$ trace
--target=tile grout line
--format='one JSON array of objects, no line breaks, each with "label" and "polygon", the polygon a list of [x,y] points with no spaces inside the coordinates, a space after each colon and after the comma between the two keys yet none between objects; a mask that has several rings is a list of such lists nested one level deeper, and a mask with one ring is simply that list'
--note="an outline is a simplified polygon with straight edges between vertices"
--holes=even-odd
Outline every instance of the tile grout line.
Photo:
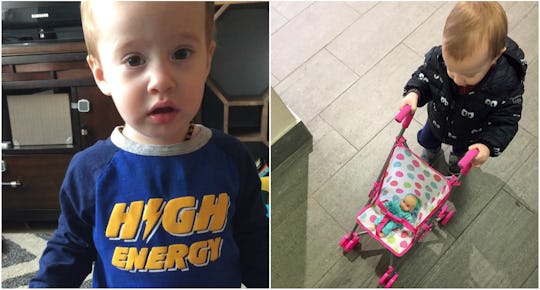
[{"label": "tile grout line", "polygon": [[[379,5],[379,2],[365,12],[366,13],[361,14],[354,9],[350,6],[348,6],[346,2],[340,2],[346,5],[351,10],[359,16],[348,25],[342,29],[340,33],[337,34],[332,38],[318,50],[310,56],[303,62],[296,67],[293,68],[291,72],[284,76],[280,81],[280,83],[282,82],[300,69],[304,65],[311,60],[323,50],[325,50],[329,53],[341,63],[348,69],[354,73],[359,79],[361,78],[356,71],[345,64],[328,49],[327,48],[328,45],[341,35],[350,27],[355,23],[359,21],[361,17],[378,5]],[[316,3],[312,3],[307,7],[310,7]],[[307,9],[301,10],[303,11],[308,10]],[[336,97],[337,99],[341,94]],[[299,15],[300,13],[296,14]]]},{"label": "tile grout line", "polygon": [[[503,189],[505,184],[503,184],[499,190],[478,212],[466,225],[459,235],[455,237],[454,241],[449,245],[445,251],[441,254],[433,265],[437,265],[442,258],[446,256],[449,251],[453,248],[458,241],[474,222],[478,220],[480,215],[483,214],[485,209],[492,203],[494,199],[500,195],[504,191]],[[421,287],[422,283],[426,280],[427,275],[432,271],[433,271],[434,267],[433,267],[427,271],[424,275],[423,279],[422,279],[417,283],[416,287]],[[451,233],[447,231],[449,235]]]},{"label": "tile grout line", "polygon": [[[524,281],[523,282],[520,287],[523,288],[524,288],[525,283],[532,277],[533,277],[535,271],[538,271],[538,265],[536,268],[532,270],[532,271],[528,276],[526,280]],[[537,278],[538,280],[538,277]],[[538,284],[537,285],[538,287]]]},{"label": "tile grout line", "polygon": [[[350,70],[354,72],[359,78],[341,94],[328,104],[325,108],[321,110],[321,113],[331,106],[332,104],[346,92],[366,75],[370,72],[378,65],[389,55],[397,48],[401,45],[403,45],[417,55],[417,52],[406,45],[404,41],[416,31],[423,24],[439,10],[444,4],[433,10],[435,11],[423,20],[424,21],[416,26],[410,33],[406,35],[391,49],[385,54],[362,74],[359,74],[356,70],[345,63],[337,55],[333,54],[331,50],[327,49],[328,44],[323,47],[341,63]],[[359,18],[346,28],[339,34],[333,39],[329,43],[330,43],[334,40],[352,25],[360,20]],[[367,11],[362,15],[366,14],[377,6],[378,6],[380,2],[377,2],[377,4],[373,6]],[[340,132],[336,130],[336,132]],[[353,147],[357,147],[353,145]]]},{"label": "tile grout line", "polygon": [[[283,18],[287,20],[280,28],[278,28],[275,32],[271,33],[270,37],[274,34],[279,32],[284,27],[292,21],[299,15],[305,11],[315,3],[313,2],[301,10],[295,15],[291,18],[290,19],[285,16],[279,11],[275,8],[274,9],[275,11],[279,13],[279,15],[283,16]],[[272,10],[272,6],[270,3],[270,11]],[[271,14],[270,15],[271,17]]]}]

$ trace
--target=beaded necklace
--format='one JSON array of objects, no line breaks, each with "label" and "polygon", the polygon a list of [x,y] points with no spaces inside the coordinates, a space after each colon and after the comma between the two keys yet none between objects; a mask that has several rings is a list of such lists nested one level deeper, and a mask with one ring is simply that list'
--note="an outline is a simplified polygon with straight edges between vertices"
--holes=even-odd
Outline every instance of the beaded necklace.
[{"label": "beaded necklace", "polygon": [[194,124],[195,123],[191,122],[190,123],[187,134],[186,135],[184,141],[189,141],[192,137],[192,136],[194,129]]}]

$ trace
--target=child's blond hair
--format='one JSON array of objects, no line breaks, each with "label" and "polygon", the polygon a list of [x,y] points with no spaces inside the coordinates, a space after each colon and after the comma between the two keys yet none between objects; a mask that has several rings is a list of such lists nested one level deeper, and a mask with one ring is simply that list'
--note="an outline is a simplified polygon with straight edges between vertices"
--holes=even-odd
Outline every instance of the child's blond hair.
[{"label": "child's blond hair", "polygon": [[[88,54],[96,58],[99,58],[97,47],[97,38],[99,34],[95,24],[95,20],[93,16],[92,6],[96,0],[85,0],[81,2],[81,18],[84,36]],[[206,13],[205,22],[205,29],[207,44],[209,44],[214,38],[214,1],[207,1],[203,3],[207,4],[205,8]],[[196,3],[201,3],[199,2],[193,2]]]},{"label": "child's blond hair", "polygon": [[458,2],[448,16],[443,32],[444,46],[449,56],[458,61],[462,60],[466,57],[471,56],[478,46],[487,43],[491,59],[498,57],[505,47],[508,28],[506,13],[500,4],[496,2]]}]

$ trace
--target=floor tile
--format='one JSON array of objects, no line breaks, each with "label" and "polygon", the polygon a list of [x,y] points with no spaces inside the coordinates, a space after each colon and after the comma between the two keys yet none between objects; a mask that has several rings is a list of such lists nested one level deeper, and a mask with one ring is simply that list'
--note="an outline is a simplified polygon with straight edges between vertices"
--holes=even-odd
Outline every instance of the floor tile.
[{"label": "floor tile", "polygon": [[288,165],[283,165],[284,167],[277,170],[272,170],[271,177],[272,181],[271,196],[271,219],[272,227],[279,227],[298,206],[306,201],[308,194],[308,155],[304,155],[294,160]]},{"label": "floor tile", "polygon": [[427,273],[437,264],[439,260],[447,251],[455,241],[455,238],[448,232],[446,230],[444,226],[440,227],[436,225],[432,232],[428,232],[423,239],[416,244],[404,257],[397,259],[395,264],[396,272],[400,275],[398,280],[392,286],[397,288],[416,287],[420,282],[426,273]]},{"label": "floor tile", "polygon": [[511,177],[513,177],[515,172],[523,166],[523,165],[537,147],[537,137],[533,136],[524,130],[519,130],[514,138],[508,146],[505,151],[503,151],[501,155],[497,157],[490,157],[486,163],[479,169],[484,173],[493,175],[504,182],[508,182]]},{"label": "floor tile", "polygon": [[483,211],[485,207],[504,186],[504,182],[499,178],[493,175],[484,172],[480,169],[473,168],[463,180],[459,186],[454,186],[451,194],[449,198],[449,203],[452,209],[456,211],[452,222],[445,227],[453,236],[460,236],[477,216]]},{"label": "floor tile", "polygon": [[[334,253],[338,260],[316,285],[317,288],[363,288],[365,284],[369,283],[369,280],[374,280],[386,270],[390,259],[389,252],[376,241],[363,234],[361,237],[361,246],[357,245],[350,253],[343,253],[341,248]],[[345,234],[345,232],[335,238],[334,243],[338,243]]]},{"label": "floor tile", "polygon": [[272,229],[272,272],[272,288],[290,287],[313,287],[336,261],[339,246],[336,240],[342,233],[331,217],[321,208],[315,200],[309,198],[306,202],[299,204],[291,216],[280,226]]},{"label": "floor tile", "polygon": [[287,19],[292,19],[304,10],[308,8],[314,2],[310,1],[293,1],[295,2],[288,1],[278,1],[276,2],[271,2],[271,7],[277,11]]},{"label": "floor tile", "polygon": [[538,71],[538,58],[528,64],[527,74],[525,81],[525,91],[523,97],[523,105],[522,118],[519,124],[520,128],[523,128],[533,135],[538,137],[538,113],[539,115],[538,106],[538,82],[539,78]]},{"label": "floor tile", "polygon": [[271,55],[272,73],[279,79],[283,79],[325,46],[340,33],[343,29],[347,27],[357,19],[358,14],[344,3],[338,2],[315,2],[295,17],[278,31],[272,35],[271,48],[272,52]]},{"label": "floor tile", "polygon": [[520,169],[516,171],[511,180],[506,184],[505,189],[508,192],[518,200],[523,203],[529,208],[538,213],[538,156],[537,143],[534,147],[536,149],[523,164]]},{"label": "floor tile", "polygon": [[538,288],[539,283],[538,282],[538,268],[536,268],[536,270],[532,273],[527,281],[522,285],[520,286],[523,288]]},{"label": "floor tile", "polygon": [[528,279],[531,272],[537,268],[538,256],[538,215],[521,206],[509,195],[502,190],[483,212],[463,234],[426,276],[419,287],[519,287]]},{"label": "floor tile", "polygon": [[332,176],[357,153],[357,150],[340,135],[335,130],[331,130],[317,142],[313,144],[313,151],[309,159],[309,177],[308,194],[311,194],[317,190]]},{"label": "floor tile", "polygon": [[322,49],[285,79],[280,82],[275,88],[276,91],[284,101],[303,121],[307,123],[317,115],[353,84],[359,77],[338,60],[326,50]]},{"label": "floor tile", "polygon": [[[317,285],[317,287],[330,288],[366,288],[377,287],[379,278],[385,273],[388,268],[390,261],[390,252],[372,238],[362,234],[361,239],[362,247],[358,246],[350,252],[341,257],[338,261],[323,278]],[[407,254],[400,258],[394,257],[394,267],[396,272],[400,275],[394,286],[398,288],[413,287],[421,280],[424,274],[428,272],[443,254],[448,250],[455,240],[451,235],[436,227],[433,232],[427,233],[423,240],[417,243]]]},{"label": "floor tile", "polygon": [[277,31],[284,25],[287,23],[288,19],[284,17],[281,13],[274,9],[274,5],[271,5],[271,18],[270,22],[271,34],[273,34]]},{"label": "floor tile", "polygon": [[292,287],[304,287],[306,268],[306,259],[307,217],[307,200],[296,205],[295,209],[290,216],[285,219],[285,223],[275,227],[272,220],[271,264],[271,283],[273,288]]},{"label": "floor tile", "polygon": [[328,46],[329,51],[335,55],[354,70],[358,75],[362,75],[377,63],[408,35],[416,28],[417,23],[422,22],[433,13],[435,6],[440,4],[429,2],[415,2],[415,5],[405,2],[379,2],[375,7],[361,16],[359,20],[349,27],[333,41]]},{"label": "floor tile", "polygon": [[372,1],[346,1],[346,4],[354,9],[359,15],[363,15],[364,14],[377,5],[378,2]]},{"label": "floor tile", "polygon": [[276,78],[272,73],[271,76],[271,81],[270,86],[273,87],[274,87],[279,84],[280,80]]},{"label": "floor tile", "polygon": [[538,21],[539,17],[538,12],[538,5],[539,4],[535,3],[535,7],[525,16],[513,30],[509,31],[509,36],[515,40],[518,44],[524,51],[526,60],[530,63],[538,59]]},{"label": "floor tile", "polygon": [[537,9],[537,4],[533,1],[503,1],[499,2],[505,11],[507,16],[508,24],[508,31],[511,33],[526,15],[530,13],[532,9]]},{"label": "floor tile", "polygon": [[349,89],[337,99],[325,110],[321,113],[321,117],[358,149],[362,148],[367,143],[387,124],[398,111],[399,103],[403,91],[403,87],[419,64],[423,63],[423,58],[417,56],[409,49],[403,45],[399,45],[381,60],[379,64],[361,78]]},{"label": "floor tile", "polygon": [[318,116],[314,117],[310,122],[306,123],[306,126],[311,134],[312,134],[313,140],[313,144],[317,144],[319,142],[326,136],[331,133],[334,129],[326,123],[323,119]]},{"label": "floor tile", "polygon": [[417,29],[410,34],[404,41],[406,45],[415,51],[418,55],[423,57],[432,47],[441,45],[442,41],[442,35],[447,16],[455,5],[455,2],[441,2],[440,7],[438,7],[434,13],[426,19],[426,21],[418,25]]}]

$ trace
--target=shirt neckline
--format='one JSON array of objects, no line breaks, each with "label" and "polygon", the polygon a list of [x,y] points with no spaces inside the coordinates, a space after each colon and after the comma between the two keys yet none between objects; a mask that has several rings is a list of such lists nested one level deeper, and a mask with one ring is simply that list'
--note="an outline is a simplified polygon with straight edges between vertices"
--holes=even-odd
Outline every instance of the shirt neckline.
[{"label": "shirt neckline", "polygon": [[111,135],[111,141],[114,145],[123,150],[134,154],[148,156],[173,156],[187,154],[194,152],[206,145],[212,136],[212,131],[208,128],[199,124],[194,124],[198,133],[188,140],[181,143],[166,145],[143,144],[132,141],[122,134],[123,126],[117,126],[113,131]]}]

